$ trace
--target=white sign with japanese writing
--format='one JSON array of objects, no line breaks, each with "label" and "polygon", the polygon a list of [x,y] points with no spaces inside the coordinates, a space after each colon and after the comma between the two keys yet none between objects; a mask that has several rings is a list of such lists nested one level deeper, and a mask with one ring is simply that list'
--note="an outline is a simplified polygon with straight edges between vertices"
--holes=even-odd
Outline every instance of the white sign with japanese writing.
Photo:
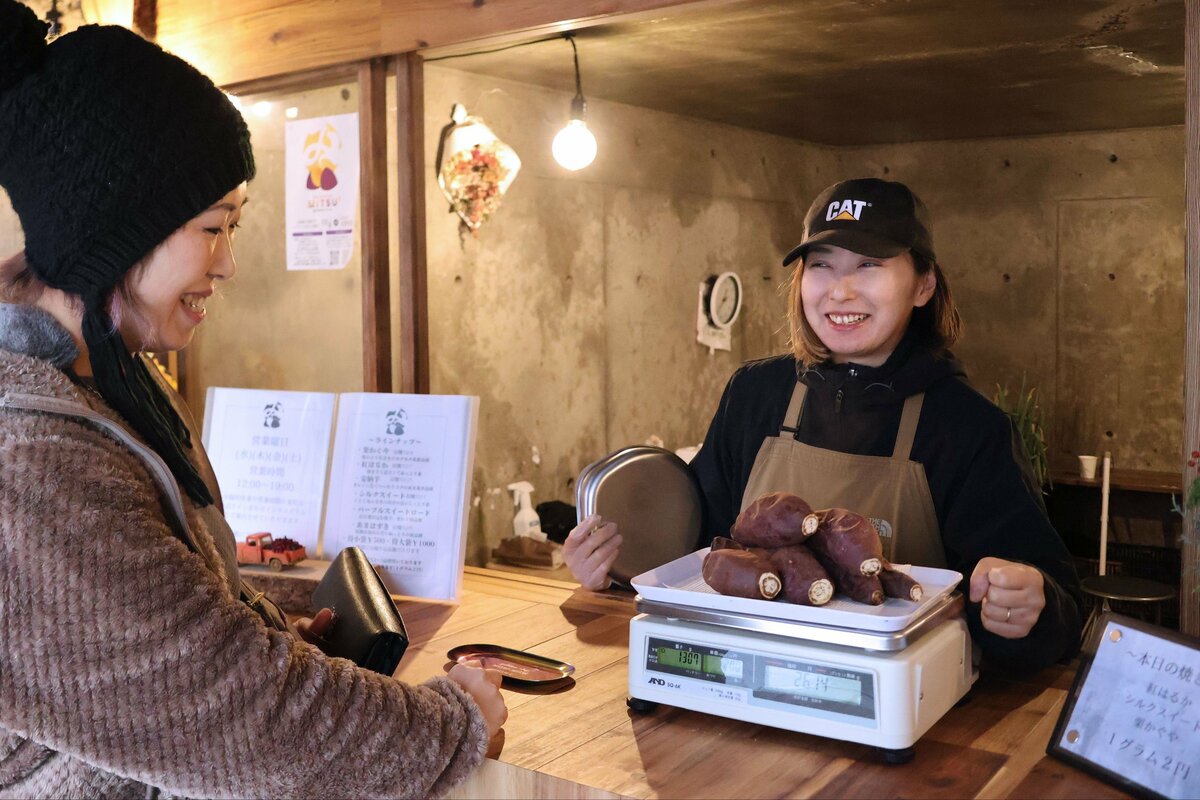
[{"label": "white sign with japanese writing", "polygon": [[458,597],[465,552],[467,508],[473,465],[478,397],[386,394],[342,394],[339,399],[323,546],[324,557],[333,558],[343,546],[359,546],[377,568],[392,593],[425,598],[452,600]]},{"label": "white sign with japanese writing", "polygon": [[1134,784],[1166,798],[1200,798],[1200,652],[1175,633],[1154,630],[1148,625],[1110,614],[1097,641],[1095,656],[1075,688],[1073,703],[1065,710],[1049,749],[1055,755],[1079,759],[1083,766],[1096,768],[1102,777],[1119,784]]},{"label": "white sign with japanese writing", "polygon": [[287,270],[320,270],[343,269],[353,253],[359,182],[359,137],[357,112],[287,122],[285,126],[285,202]]},{"label": "white sign with japanese writing", "polygon": [[318,548],[335,394],[211,387],[207,393],[203,441],[222,490],[226,518],[238,539],[261,530],[272,533],[274,538],[289,537],[305,547],[310,557],[315,556]]}]

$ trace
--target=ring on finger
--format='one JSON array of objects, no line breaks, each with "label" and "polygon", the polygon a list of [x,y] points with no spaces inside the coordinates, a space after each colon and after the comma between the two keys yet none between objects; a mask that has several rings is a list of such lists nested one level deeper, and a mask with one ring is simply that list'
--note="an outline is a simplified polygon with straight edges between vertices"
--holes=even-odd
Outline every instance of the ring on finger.
[{"label": "ring on finger", "polygon": [[1012,609],[1009,607],[1006,611],[1006,615],[1004,621],[1006,623],[1010,622],[1011,617],[1011,613]]}]

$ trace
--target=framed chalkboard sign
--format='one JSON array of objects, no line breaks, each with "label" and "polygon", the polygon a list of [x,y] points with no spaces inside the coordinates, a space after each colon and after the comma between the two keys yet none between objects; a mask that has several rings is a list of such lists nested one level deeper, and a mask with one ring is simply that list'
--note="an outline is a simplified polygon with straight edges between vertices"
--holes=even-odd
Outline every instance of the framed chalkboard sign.
[{"label": "framed chalkboard sign", "polygon": [[1104,613],[1093,628],[1087,650],[1094,653],[1082,662],[1046,752],[1133,794],[1153,798],[1200,798],[1200,641],[1118,614]]}]

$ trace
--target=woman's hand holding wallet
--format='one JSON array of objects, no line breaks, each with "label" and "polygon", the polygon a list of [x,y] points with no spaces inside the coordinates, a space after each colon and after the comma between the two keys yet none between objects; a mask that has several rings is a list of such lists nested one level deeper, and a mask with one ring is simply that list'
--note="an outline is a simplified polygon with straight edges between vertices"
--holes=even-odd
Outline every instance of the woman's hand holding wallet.
[{"label": "woman's hand holding wallet", "polygon": [[331,609],[323,608],[311,618],[299,618],[294,624],[297,632],[304,642],[320,647],[325,635],[330,629],[335,621],[335,617]]}]

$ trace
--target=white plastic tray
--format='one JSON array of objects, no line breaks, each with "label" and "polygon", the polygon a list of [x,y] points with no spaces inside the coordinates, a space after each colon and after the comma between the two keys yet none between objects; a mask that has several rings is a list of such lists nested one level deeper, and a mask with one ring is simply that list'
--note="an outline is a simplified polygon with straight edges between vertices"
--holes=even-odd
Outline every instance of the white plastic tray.
[{"label": "white plastic tray", "polygon": [[907,572],[922,585],[925,594],[920,602],[889,598],[879,607],[850,600],[838,593],[828,604],[818,607],[801,605],[780,601],[755,600],[718,594],[702,578],[702,563],[710,548],[704,548],[634,577],[630,584],[644,599],[676,605],[746,614],[786,621],[796,621],[864,630],[889,632],[902,630],[921,617],[942,597],[954,590],[962,579],[961,573],[951,570],[919,566],[893,565],[898,569]]}]

